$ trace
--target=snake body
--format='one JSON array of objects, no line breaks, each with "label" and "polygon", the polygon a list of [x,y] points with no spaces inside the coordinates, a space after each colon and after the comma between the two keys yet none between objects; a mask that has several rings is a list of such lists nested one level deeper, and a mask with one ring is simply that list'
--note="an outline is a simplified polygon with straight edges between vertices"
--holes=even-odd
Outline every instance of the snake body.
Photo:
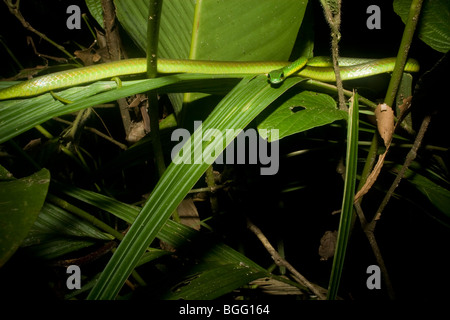
[{"label": "snake body", "polygon": [[[137,58],[117,61],[58,72],[37,77],[0,90],[0,100],[34,96],[50,91],[118,76],[146,73],[147,62],[145,58]],[[184,73],[225,74],[237,74],[241,75],[256,74],[268,74],[274,70],[286,68],[290,62],[263,61],[259,62],[238,62],[195,60],[158,59],[158,72],[163,74]],[[343,80],[355,79],[392,71],[395,64],[395,58],[387,58],[375,60],[355,60],[357,58],[343,58],[341,63],[341,76]],[[335,82],[334,68],[322,66],[326,58],[317,57],[308,61],[305,67],[295,73],[300,76],[325,82]],[[410,58],[405,65],[405,72],[416,72],[420,69],[418,62]]]}]

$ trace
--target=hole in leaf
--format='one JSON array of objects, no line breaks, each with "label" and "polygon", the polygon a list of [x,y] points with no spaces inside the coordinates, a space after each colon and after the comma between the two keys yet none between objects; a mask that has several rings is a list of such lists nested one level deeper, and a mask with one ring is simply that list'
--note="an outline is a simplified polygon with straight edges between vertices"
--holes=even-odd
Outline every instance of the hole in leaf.
[{"label": "hole in leaf", "polygon": [[293,106],[289,107],[289,108],[292,113],[296,113],[300,111],[304,110],[307,108],[300,106]]}]

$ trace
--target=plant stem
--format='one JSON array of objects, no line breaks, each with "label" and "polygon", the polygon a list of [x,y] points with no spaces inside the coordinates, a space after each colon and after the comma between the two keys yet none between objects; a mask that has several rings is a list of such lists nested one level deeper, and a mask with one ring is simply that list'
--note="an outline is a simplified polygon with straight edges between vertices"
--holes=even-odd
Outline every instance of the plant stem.
[{"label": "plant stem", "polygon": [[261,230],[248,219],[247,220],[247,228],[256,235],[266,249],[272,257],[276,264],[281,267],[285,267],[294,275],[296,279],[298,279],[300,284],[309,288],[320,300],[324,300],[325,297],[319,289],[315,285],[310,282],[302,275],[287,261],[280,256],[280,255],[271,244]]},{"label": "plant stem", "polygon": [[[407,57],[414,32],[417,25],[419,15],[423,0],[413,0],[411,4],[409,15],[407,20],[399,49],[395,66],[388,88],[385,99],[385,103],[390,107],[394,103],[399,84],[401,80],[405,63],[406,63]],[[375,135],[372,141],[371,149],[376,150],[374,144],[377,143],[378,137],[379,136]],[[362,176],[362,180],[366,180],[369,173],[365,169],[365,176]],[[370,158],[373,155],[369,153],[366,163],[370,163]]]},{"label": "plant stem", "polygon": [[[147,31],[147,78],[157,78],[157,65],[158,49],[159,33],[160,19],[162,7],[162,0],[149,0],[149,9]],[[157,169],[160,177],[165,172],[165,165],[159,129],[159,117],[158,98],[156,93],[148,93],[149,108],[150,116],[150,125],[151,131],[150,131]]]},{"label": "plant stem", "polygon": [[[380,205],[375,215],[378,216],[384,209],[394,192],[396,188],[399,184],[407,170],[409,166],[416,157],[417,156],[417,152],[422,142],[428,127],[431,120],[431,116],[429,115],[423,119],[421,126],[414,143],[413,146],[406,157],[405,161],[400,171],[397,175],[395,179]],[[376,219],[371,222],[375,223]]]},{"label": "plant stem", "polygon": [[[206,171],[205,176],[206,174],[206,180],[208,187],[211,190],[216,190],[215,176],[213,166],[211,165]],[[218,200],[216,196],[212,191],[210,195],[209,195],[211,207],[213,214],[217,213],[219,209],[218,204]]]},{"label": "plant stem", "polygon": [[332,40],[331,47],[332,52],[333,68],[335,73],[336,81],[336,85],[338,93],[338,97],[339,107],[341,110],[348,111],[348,109],[345,103],[342,80],[340,75],[340,71],[338,62],[339,58],[339,43],[341,36],[340,32],[341,16],[341,0],[321,0],[321,2],[324,12],[325,17],[330,27]]},{"label": "plant stem", "polygon": [[404,68],[414,33],[418,22],[423,0],[413,0],[411,4],[409,13],[400,45],[397,56],[397,59],[387,91],[385,99],[385,103],[391,107],[394,103],[397,92],[403,73]]}]

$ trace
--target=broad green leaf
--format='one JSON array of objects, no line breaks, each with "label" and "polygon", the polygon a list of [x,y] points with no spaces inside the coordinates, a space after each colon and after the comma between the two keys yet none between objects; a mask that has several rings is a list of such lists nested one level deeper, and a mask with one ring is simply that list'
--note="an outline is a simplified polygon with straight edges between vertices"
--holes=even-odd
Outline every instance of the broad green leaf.
[{"label": "broad green leaf", "polygon": [[239,60],[251,61],[266,60],[287,60],[291,52],[301,24],[306,7],[308,1],[288,0],[267,0],[263,1],[257,0],[229,0],[225,1],[201,1],[197,2],[194,33],[192,38],[190,58],[195,59],[223,60],[227,59],[232,61]]},{"label": "broad green leaf", "polygon": [[[189,58],[201,60],[255,61],[274,60],[287,61],[289,58],[301,25],[306,7],[308,1],[288,0],[267,0],[263,1],[257,0],[228,0],[226,1],[198,1],[196,7],[192,39]],[[204,119],[209,112],[208,108],[217,104],[218,100],[209,99],[206,106],[204,100],[206,94],[196,93],[186,93],[184,97],[183,113],[180,117],[182,123],[189,123],[195,120]]]},{"label": "broad green leaf", "polygon": [[[173,0],[163,2],[158,50],[160,57],[183,59],[223,60],[238,61],[288,60],[295,42],[307,4],[307,0],[264,0],[239,0],[215,1]],[[115,0],[118,19],[124,28],[139,47],[145,52],[147,19],[148,11],[148,0],[129,1],[125,0]],[[171,95],[171,99],[177,115],[181,112],[183,100],[187,104],[205,97],[205,94],[188,93],[184,97]],[[203,119],[209,110],[192,105],[181,117],[187,116],[192,119]],[[214,106],[218,101],[210,101],[209,105]]]},{"label": "broad green leaf", "polygon": [[[431,0],[429,1],[424,1],[422,8],[417,31],[419,38],[435,50],[445,53],[450,49],[450,26],[449,22],[450,14],[450,1],[446,0]],[[394,10],[401,18],[404,23],[406,22],[412,0],[394,0]]]},{"label": "broad green leaf", "polygon": [[[281,139],[287,136],[331,123],[337,120],[347,119],[348,114],[341,110],[337,109],[336,103],[334,99],[327,95],[308,91],[303,91],[297,94],[283,102],[274,110],[267,110],[261,114],[258,118],[265,118],[258,124],[258,129],[262,138],[268,138],[270,142],[274,140],[268,134],[273,129],[279,129],[279,134],[278,138]],[[270,112],[270,115],[265,114]]]},{"label": "broad green leaf", "polygon": [[[158,52],[161,58],[187,59],[189,56],[190,45],[196,0],[172,0],[170,1],[163,1],[161,16],[160,30]],[[144,54],[146,50],[147,34],[148,0],[136,0],[132,1],[126,0],[114,0],[118,20],[127,32]]]},{"label": "broad green leaf", "polygon": [[[244,1],[238,0],[216,1],[173,0],[163,2],[159,47],[160,57],[184,59],[232,60],[287,60],[294,44],[307,4],[307,0],[286,0],[281,2],[277,0],[248,0]],[[117,17],[124,28],[144,53],[146,46],[146,24],[148,12],[148,0],[137,0],[132,2],[124,0],[115,0],[117,11]]]},{"label": "broad green leaf", "polygon": [[44,202],[47,192],[50,180],[50,174],[48,170],[43,169],[30,176],[16,180],[0,182],[0,267],[4,265],[17,249],[25,238],[36,219]]},{"label": "broad green leaf", "polygon": [[[163,1],[161,16],[159,39],[158,52],[159,56],[164,58],[185,59],[189,58],[190,46],[196,1],[192,0],[174,0],[170,1]],[[121,24],[140,49],[141,49],[144,55],[146,51],[147,32],[148,0],[136,0],[132,1],[126,0],[114,0],[117,13],[117,17]],[[183,94],[169,94],[176,114],[181,110]]]}]

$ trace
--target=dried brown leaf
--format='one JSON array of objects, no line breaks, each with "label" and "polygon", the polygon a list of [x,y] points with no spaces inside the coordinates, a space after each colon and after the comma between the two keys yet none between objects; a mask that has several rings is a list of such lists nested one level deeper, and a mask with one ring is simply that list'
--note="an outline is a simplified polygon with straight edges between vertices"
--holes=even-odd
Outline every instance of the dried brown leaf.
[{"label": "dried brown leaf", "polygon": [[375,114],[377,121],[377,125],[379,133],[383,140],[386,147],[390,144],[394,130],[394,120],[395,116],[392,108],[386,104],[379,104],[375,110]]}]

